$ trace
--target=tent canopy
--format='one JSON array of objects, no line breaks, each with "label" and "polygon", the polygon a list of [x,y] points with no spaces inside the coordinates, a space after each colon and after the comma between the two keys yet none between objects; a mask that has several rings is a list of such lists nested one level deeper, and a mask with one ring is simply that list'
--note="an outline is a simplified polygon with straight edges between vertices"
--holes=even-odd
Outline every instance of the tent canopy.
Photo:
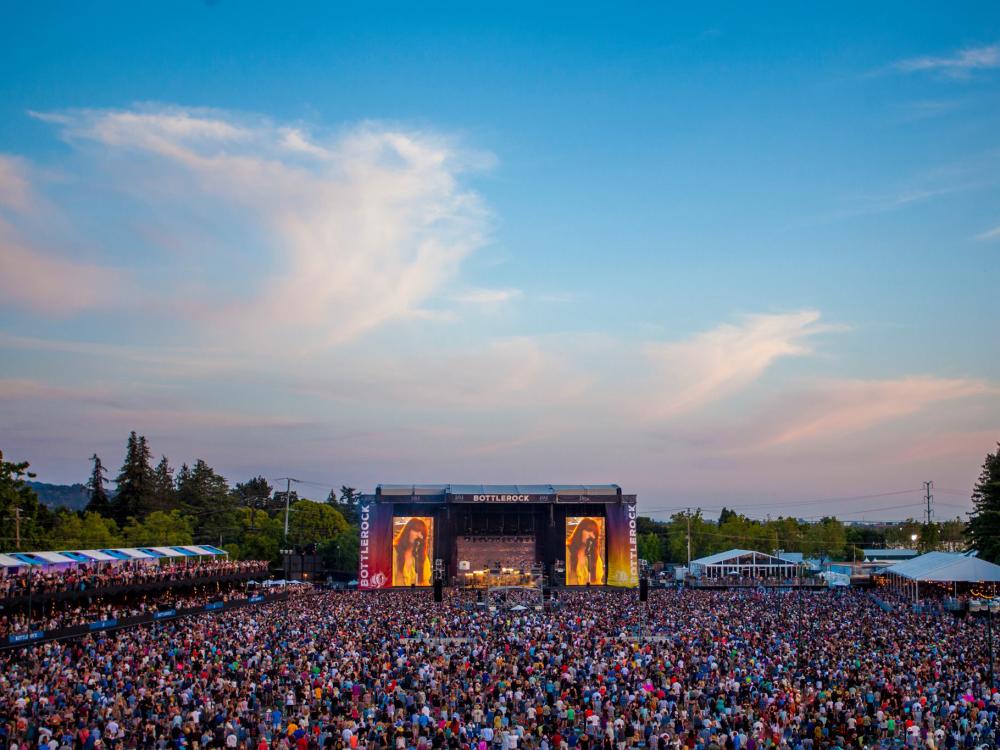
[{"label": "tent canopy", "polygon": [[975,557],[959,553],[931,552],[884,569],[886,573],[896,575],[909,580],[923,581],[969,583],[988,582],[1000,582],[1000,566]]},{"label": "tent canopy", "polygon": [[[769,565],[784,567],[794,567],[795,563],[766,553],[736,548],[726,551],[713,554],[691,561],[691,566],[732,565],[738,564]],[[741,563],[741,559],[747,561]]]}]

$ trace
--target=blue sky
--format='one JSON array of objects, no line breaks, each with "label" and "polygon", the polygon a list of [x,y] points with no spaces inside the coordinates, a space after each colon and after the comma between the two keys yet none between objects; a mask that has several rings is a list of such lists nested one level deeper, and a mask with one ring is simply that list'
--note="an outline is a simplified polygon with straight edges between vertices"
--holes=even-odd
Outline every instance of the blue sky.
[{"label": "blue sky", "polygon": [[[805,512],[799,502],[917,488],[929,478],[945,489],[939,514],[960,512],[983,457],[1000,436],[1000,366],[994,295],[1000,231],[1000,13],[994,4],[737,4],[690,8],[515,4],[494,11],[460,5],[297,4],[294,8],[222,1],[214,3],[30,4],[11,11],[0,33],[0,437],[5,455],[31,460],[44,480],[80,481],[95,450],[115,466],[129,428],[139,430],[176,463],[202,456],[234,481],[256,472],[367,487],[379,481],[615,481],[639,493],[647,509],[745,504],[760,513]],[[844,516],[907,515],[899,503],[865,498],[833,505]]]}]

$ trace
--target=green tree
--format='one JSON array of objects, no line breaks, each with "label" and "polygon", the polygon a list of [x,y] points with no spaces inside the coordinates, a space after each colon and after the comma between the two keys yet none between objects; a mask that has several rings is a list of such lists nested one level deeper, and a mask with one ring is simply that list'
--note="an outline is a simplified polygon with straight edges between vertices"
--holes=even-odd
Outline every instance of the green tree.
[{"label": "green tree", "polygon": [[112,507],[105,488],[105,476],[106,471],[99,457],[96,453],[92,455],[93,468],[90,479],[86,485],[90,495],[86,510],[107,517],[111,517]]},{"label": "green tree", "polygon": [[667,534],[667,550],[672,561],[687,563],[687,537],[688,521],[690,518],[691,542],[691,560],[725,549],[720,543],[719,531],[716,523],[706,520],[702,515],[701,509],[697,509],[694,513],[681,512],[672,515]]},{"label": "green tree", "polygon": [[649,533],[639,535],[637,539],[637,547],[638,557],[651,563],[663,561],[663,546],[661,537],[654,532],[647,532]]},{"label": "green tree", "polygon": [[238,523],[235,500],[224,477],[218,474],[202,459],[198,459],[193,468],[189,470],[185,463],[178,472],[177,485],[177,499],[182,510],[195,518],[195,532],[199,540],[216,544],[232,541],[238,532]]},{"label": "green tree", "polygon": [[111,504],[111,514],[119,525],[124,525],[134,516],[141,517],[148,506],[152,490],[152,469],[150,465],[150,452],[145,436],[137,436],[136,432],[132,431],[127,441],[125,461],[116,480],[117,492]]},{"label": "green tree", "polygon": [[790,517],[780,517],[769,522],[769,526],[774,531],[776,536],[775,543],[775,549],[781,549],[787,551],[802,551],[803,547],[803,533],[802,528],[797,519]]},{"label": "green tree", "polygon": [[93,511],[85,511],[82,515],[66,510],[61,510],[57,515],[55,525],[50,536],[51,546],[58,549],[93,549],[112,548],[122,545],[122,540],[117,525],[114,520]]},{"label": "green tree", "polygon": [[266,511],[247,508],[240,508],[237,512],[239,532],[239,559],[266,560],[274,562],[278,561],[283,534],[283,524],[281,520],[271,517]]},{"label": "green tree", "polygon": [[359,543],[358,528],[353,526],[348,526],[332,538],[319,545],[318,552],[322,557],[324,566],[330,570],[345,573],[353,573],[357,571],[358,563]]},{"label": "green tree", "polygon": [[971,547],[978,551],[980,557],[991,562],[1000,563],[1000,442],[996,452],[988,454],[982,466],[981,472],[972,494],[973,509],[966,527],[966,536]]},{"label": "green tree", "polygon": [[189,545],[193,543],[194,523],[192,519],[175,509],[168,513],[163,511],[155,511],[151,513],[142,520],[133,518],[130,524],[125,527],[123,531],[126,542],[131,546],[164,546]]},{"label": "green tree", "polygon": [[960,518],[956,518],[944,521],[939,524],[940,532],[940,540],[942,545],[951,551],[957,551],[965,548],[965,524]]},{"label": "green tree", "polygon": [[940,526],[936,523],[932,522],[922,524],[919,536],[918,547],[921,552],[928,552],[936,550],[940,543]]},{"label": "green tree", "polygon": [[161,459],[153,471],[148,507],[150,512],[157,511],[169,511],[175,508],[177,504],[173,470],[170,466],[166,456],[161,456]]},{"label": "green tree", "polygon": [[807,556],[814,556],[831,559],[843,559],[846,543],[846,533],[843,523],[834,517],[824,517],[819,522],[809,525],[805,530],[804,551]]},{"label": "green tree", "polygon": [[731,518],[736,516],[738,514],[736,512],[725,507],[724,506],[720,512],[718,521],[718,525],[720,528]]},{"label": "green tree", "polygon": [[[272,498],[273,488],[263,476],[257,476],[245,482],[236,484],[233,490],[233,495],[237,506],[257,510],[265,510],[273,506]],[[255,515],[251,514],[250,519],[254,521]]]},{"label": "green tree", "polygon": [[289,526],[289,543],[296,547],[328,541],[343,532],[349,525],[343,515],[328,504],[315,502],[310,500],[299,500],[291,506],[291,516]]},{"label": "green tree", "polygon": [[52,515],[45,506],[39,503],[37,495],[26,482],[36,476],[29,470],[30,464],[26,462],[15,463],[5,461],[0,450],[0,549],[21,549],[39,544],[54,522]]}]

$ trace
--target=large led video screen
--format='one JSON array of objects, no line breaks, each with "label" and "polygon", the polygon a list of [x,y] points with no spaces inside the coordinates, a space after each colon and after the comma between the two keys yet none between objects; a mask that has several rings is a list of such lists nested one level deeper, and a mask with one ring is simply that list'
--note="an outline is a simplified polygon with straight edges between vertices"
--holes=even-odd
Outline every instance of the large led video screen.
[{"label": "large led video screen", "polygon": [[392,586],[431,586],[433,565],[433,527],[434,519],[430,517],[393,517],[392,570]]},{"label": "large led video screen", "polygon": [[606,581],[606,538],[604,517],[568,517],[566,521],[566,584],[575,586],[592,585],[604,585]]}]

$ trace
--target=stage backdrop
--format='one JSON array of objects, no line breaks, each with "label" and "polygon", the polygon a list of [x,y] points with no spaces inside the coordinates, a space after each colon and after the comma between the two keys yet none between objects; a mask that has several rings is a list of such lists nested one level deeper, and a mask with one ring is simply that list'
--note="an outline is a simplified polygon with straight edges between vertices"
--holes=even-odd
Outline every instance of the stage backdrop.
[{"label": "stage backdrop", "polygon": [[604,585],[605,581],[606,561],[605,518],[596,516],[578,517],[571,516],[566,518],[566,585]]},{"label": "stage backdrop", "polygon": [[393,517],[392,567],[392,586],[432,586],[433,532],[434,519],[430,517]]},{"label": "stage backdrop", "polygon": [[359,506],[360,528],[359,575],[359,589],[378,589],[392,587],[392,577],[393,505],[383,504],[363,500]]},{"label": "stage backdrop", "polygon": [[607,529],[607,582],[608,586],[631,587],[638,587],[638,563],[636,521],[637,515],[634,501],[606,505]]}]

